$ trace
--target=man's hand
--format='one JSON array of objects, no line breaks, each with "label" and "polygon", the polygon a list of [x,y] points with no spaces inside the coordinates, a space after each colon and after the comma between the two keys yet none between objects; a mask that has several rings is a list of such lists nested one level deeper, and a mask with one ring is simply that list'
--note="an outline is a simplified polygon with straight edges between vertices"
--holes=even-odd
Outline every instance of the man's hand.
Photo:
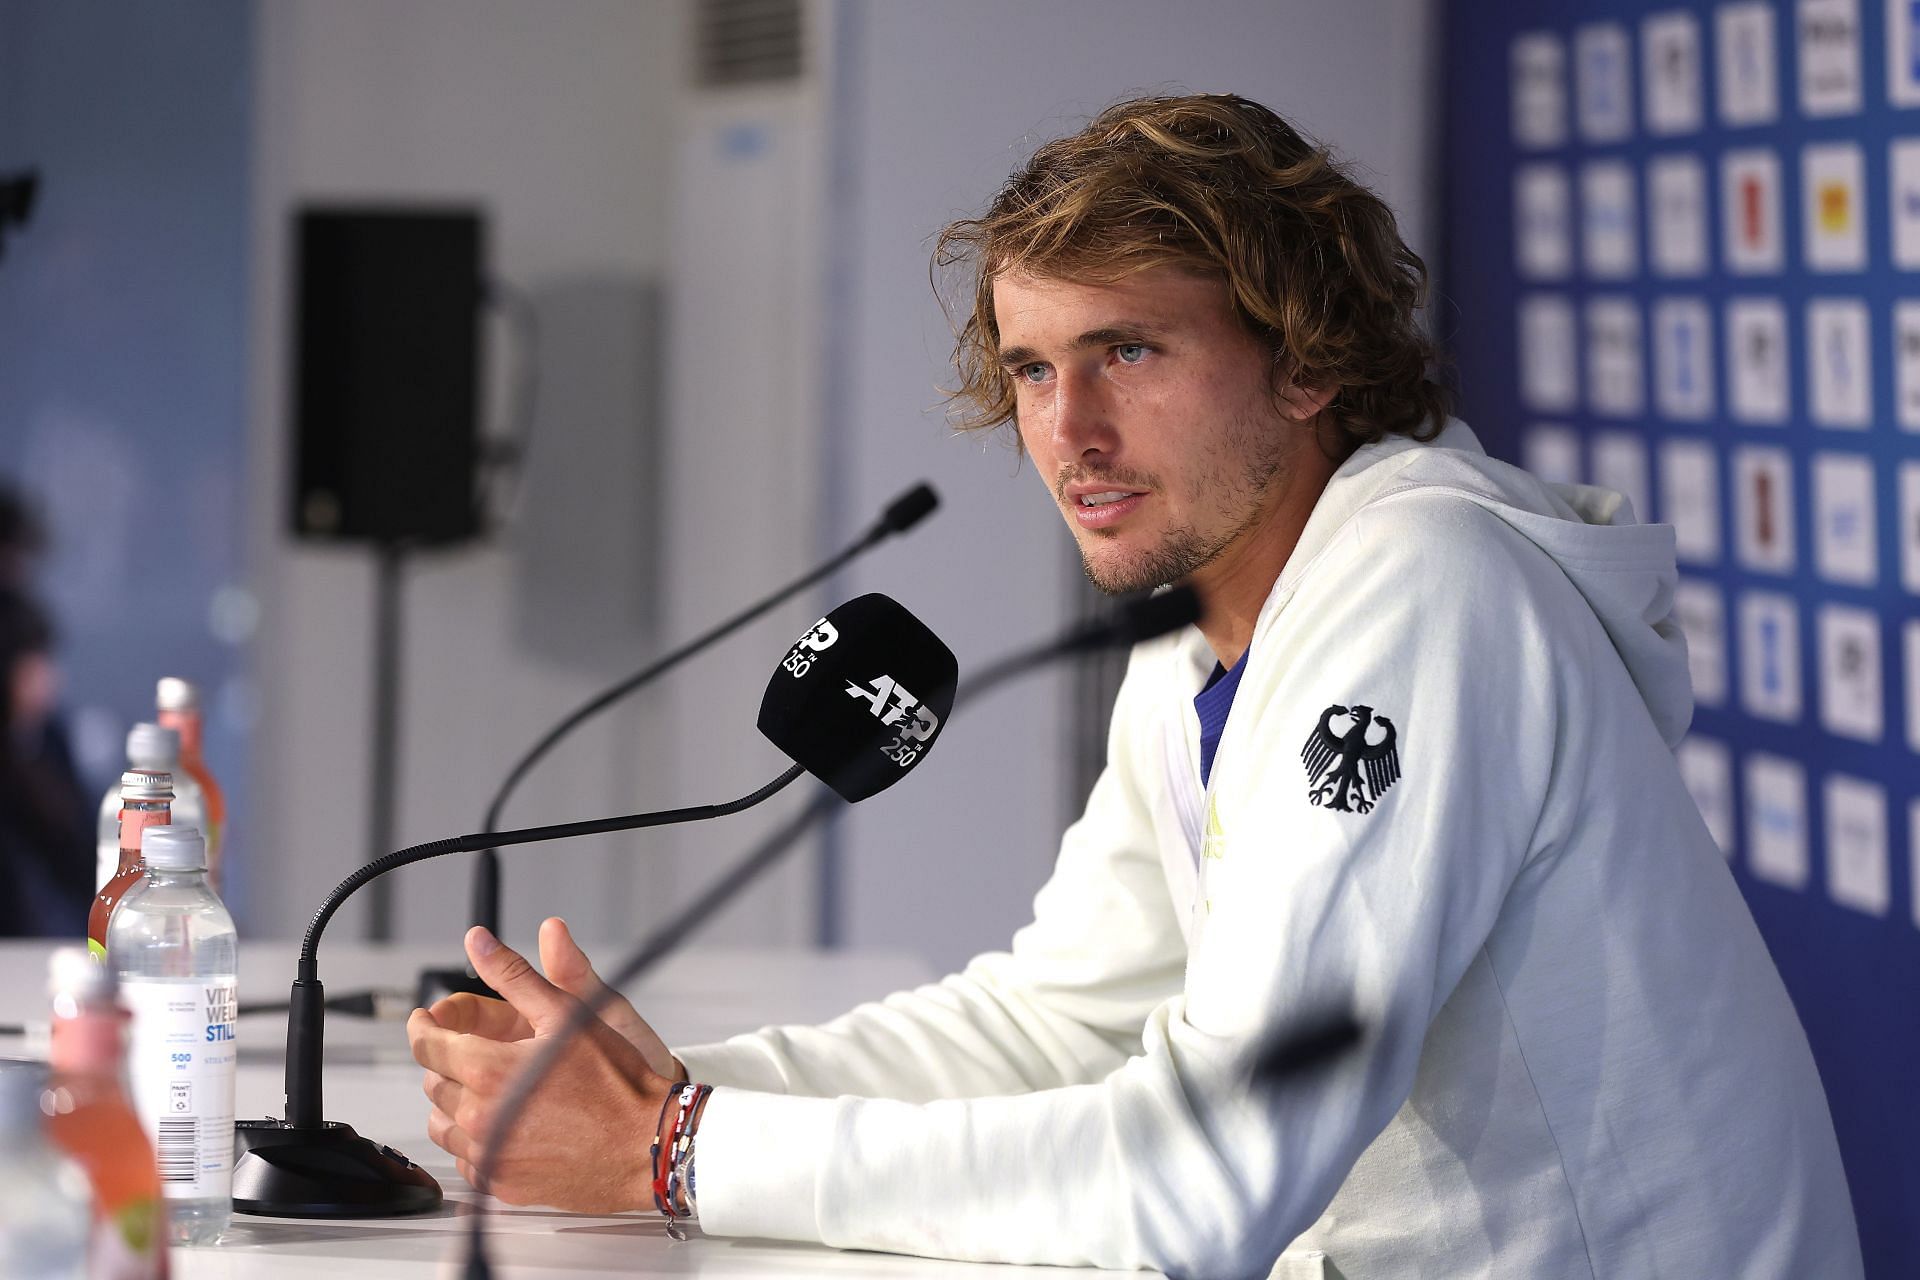
[{"label": "man's hand", "polygon": [[[551,983],[586,1004],[599,1000],[598,1017],[641,1052],[651,1069],[674,1080],[685,1079],[685,1073],[664,1043],[624,996],[614,993],[602,1000],[609,991],[561,918],[551,916],[541,924],[538,937],[542,969]],[[535,1034],[527,1019],[509,1003],[468,993],[458,993],[439,1000],[428,1009],[435,1023],[446,1029],[502,1041],[522,1040]]]},{"label": "man's hand", "polygon": [[[565,1024],[582,1001],[543,977],[524,959],[478,925],[467,934],[467,951],[476,971],[507,1003],[455,996],[413,1013],[407,1027],[414,1058],[426,1069],[422,1087],[433,1104],[428,1136],[454,1157],[460,1173],[477,1188],[511,1204],[541,1204],[583,1212],[607,1213],[652,1206],[650,1144],[672,1079],[655,1069],[646,1050],[628,1037],[642,1032],[668,1068],[674,1063],[657,1038],[625,1001],[624,1035],[597,1018],[567,1045],[507,1136],[494,1132],[495,1119],[511,1081]],[[566,956],[558,968],[579,986],[600,982],[559,921],[550,919],[541,929],[543,960]],[[483,1154],[495,1164],[490,1183],[480,1187],[477,1169]]]}]

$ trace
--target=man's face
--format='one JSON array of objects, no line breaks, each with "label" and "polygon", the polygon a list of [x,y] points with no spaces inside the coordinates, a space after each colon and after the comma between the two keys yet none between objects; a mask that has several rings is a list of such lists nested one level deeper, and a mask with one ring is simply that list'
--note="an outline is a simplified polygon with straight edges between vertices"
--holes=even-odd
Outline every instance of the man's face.
[{"label": "man's face", "polygon": [[1129,592],[1188,578],[1231,561],[1274,510],[1284,488],[1289,459],[1309,434],[1285,416],[1275,394],[1271,355],[1232,315],[1223,283],[1160,266],[1113,284],[1087,284],[1014,273],[997,278],[992,286],[1002,362],[1017,388],[1017,424],[1022,441],[1074,534],[1089,578],[1106,593]]}]

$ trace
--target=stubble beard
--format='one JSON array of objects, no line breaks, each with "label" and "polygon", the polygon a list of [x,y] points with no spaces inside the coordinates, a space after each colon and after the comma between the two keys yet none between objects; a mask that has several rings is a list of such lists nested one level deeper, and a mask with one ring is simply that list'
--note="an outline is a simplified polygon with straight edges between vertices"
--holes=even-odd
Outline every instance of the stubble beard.
[{"label": "stubble beard", "polygon": [[[1118,535],[1096,533],[1075,537],[1086,577],[1095,588],[1109,596],[1127,595],[1168,585],[1187,578],[1218,559],[1264,518],[1266,496],[1287,477],[1289,452],[1286,434],[1270,421],[1260,422],[1251,415],[1239,422],[1235,435],[1250,442],[1250,451],[1237,468],[1226,457],[1216,458],[1216,465],[1205,470],[1203,487],[1221,495],[1221,505],[1231,511],[1234,519],[1226,530],[1207,538],[1191,523],[1171,527],[1155,546],[1129,558],[1095,559],[1103,541],[1116,540]],[[1158,493],[1159,485],[1150,477],[1140,477],[1128,482]],[[1064,472],[1058,485],[1063,493],[1069,478]]]}]

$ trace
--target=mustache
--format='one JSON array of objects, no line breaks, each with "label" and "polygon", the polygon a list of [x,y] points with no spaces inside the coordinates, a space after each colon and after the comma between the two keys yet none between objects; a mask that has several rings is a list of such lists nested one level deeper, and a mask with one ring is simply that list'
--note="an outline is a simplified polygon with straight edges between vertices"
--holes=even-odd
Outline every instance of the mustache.
[{"label": "mustache", "polygon": [[1066,488],[1071,485],[1086,483],[1101,483],[1114,489],[1155,490],[1159,487],[1157,478],[1149,473],[1139,472],[1121,468],[1094,467],[1083,464],[1075,464],[1062,467],[1056,478],[1055,490],[1057,501],[1067,504]]}]

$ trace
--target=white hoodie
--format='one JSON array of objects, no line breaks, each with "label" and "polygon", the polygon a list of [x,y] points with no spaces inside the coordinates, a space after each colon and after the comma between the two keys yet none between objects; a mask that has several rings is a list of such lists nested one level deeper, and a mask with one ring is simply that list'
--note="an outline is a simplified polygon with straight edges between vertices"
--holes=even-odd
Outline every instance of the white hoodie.
[{"label": "white hoodie", "polygon": [[[1195,696],[1214,660],[1195,630],[1137,649],[1113,713],[1108,766],[1009,952],[980,956],[963,973],[814,1028],[774,1028],[680,1054],[693,1079],[719,1084],[697,1139],[697,1190],[703,1230],[968,1259],[1162,1269],[1179,1276],[1791,1277],[1848,1280],[1862,1268],[1831,1121],[1801,1026],[1725,865],[1683,786],[1671,752],[1692,716],[1683,642],[1669,612],[1675,577],[1671,528],[1635,524],[1615,494],[1550,487],[1487,456],[1457,421],[1431,446],[1397,438],[1359,449],[1328,485],[1260,616],[1206,792],[1200,791]],[[1362,1043],[1334,1062],[1255,1088],[1247,1067],[1256,1049],[1342,1007],[1366,1028]]]}]

